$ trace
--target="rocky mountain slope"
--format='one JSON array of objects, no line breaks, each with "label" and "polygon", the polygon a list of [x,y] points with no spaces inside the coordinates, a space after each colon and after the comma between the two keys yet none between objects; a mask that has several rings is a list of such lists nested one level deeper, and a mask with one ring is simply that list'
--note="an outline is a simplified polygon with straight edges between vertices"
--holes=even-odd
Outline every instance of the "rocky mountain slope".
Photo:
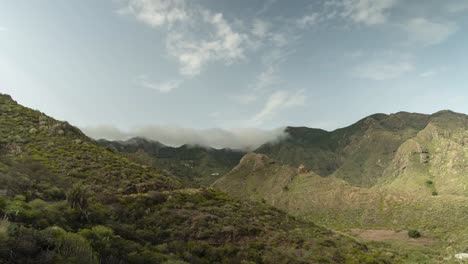
[{"label": "rocky mountain slope", "polygon": [[138,161],[158,169],[163,169],[166,173],[181,179],[184,183],[196,186],[208,186],[225,174],[238,164],[245,152],[239,150],[223,149],[217,149],[206,147],[185,145],[178,147],[172,147],[166,146],[158,142],[142,138],[133,138],[126,141],[116,141],[98,140],[98,144],[116,152],[124,153],[131,159]]},{"label": "rocky mountain slope", "polygon": [[346,236],[335,233],[260,203],[233,199],[221,192],[206,188],[188,189],[176,178],[135,162],[120,154],[105,149],[66,122],[60,122],[41,113],[19,105],[8,96],[0,94],[0,263],[394,263],[399,261],[398,253],[385,249],[373,249]]}]

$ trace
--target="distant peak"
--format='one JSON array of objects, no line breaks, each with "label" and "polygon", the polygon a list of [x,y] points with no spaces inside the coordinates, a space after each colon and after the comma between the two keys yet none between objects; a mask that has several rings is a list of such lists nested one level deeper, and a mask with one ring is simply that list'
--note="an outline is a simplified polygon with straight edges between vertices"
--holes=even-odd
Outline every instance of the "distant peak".
[{"label": "distant peak", "polygon": [[462,115],[462,114],[446,109],[447,110],[442,110],[437,112],[431,115],[434,116],[450,115]]},{"label": "distant peak", "polygon": [[154,144],[162,147],[164,146],[166,146],[158,141],[153,140],[143,137],[133,137],[123,142],[123,143],[131,145],[151,144]]},{"label": "distant peak", "polygon": [[371,118],[376,120],[380,120],[384,119],[388,117],[388,115],[384,113],[378,113],[371,115],[366,118],[369,119]]},{"label": "distant peak", "polygon": [[285,128],[284,132],[293,137],[297,136],[301,136],[305,134],[309,135],[310,136],[316,136],[325,134],[329,133],[328,131],[321,129],[317,128],[301,127],[292,127],[290,126]]}]

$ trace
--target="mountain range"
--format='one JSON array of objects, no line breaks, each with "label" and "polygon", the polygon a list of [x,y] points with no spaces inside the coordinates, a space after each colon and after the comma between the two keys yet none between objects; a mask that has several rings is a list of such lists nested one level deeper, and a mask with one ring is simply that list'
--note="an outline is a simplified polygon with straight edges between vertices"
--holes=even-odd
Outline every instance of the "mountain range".
[{"label": "mountain range", "polygon": [[325,226],[351,234],[359,230],[373,230],[375,234],[384,230],[407,230],[418,229],[431,241],[415,251],[427,250],[420,259],[413,259],[414,263],[447,263],[454,254],[468,250],[468,188],[468,116],[450,111],[442,111],[431,115],[416,114],[403,112],[390,115],[381,114],[369,116],[350,126],[331,132],[307,128],[286,128],[289,135],[284,141],[265,144],[254,153],[247,154],[231,172],[216,181],[213,186],[236,197],[262,201],[302,218],[310,220]]},{"label": "mountain range", "polygon": [[[279,141],[267,143],[250,153],[235,150],[236,156],[232,156],[232,150],[218,150],[197,146],[192,147],[205,157],[211,153],[228,162],[222,164],[206,158],[201,159],[194,155],[186,156],[186,161],[199,165],[203,159],[210,166],[190,168],[181,173],[207,179],[196,183],[212,186],[240,199],[248,199],[268,204],[286,211],[296,216],[354,236],[357,230],[376,230],[380,231],[417,229],[424,234],[425,239],[420,240],[423,245],[418,245],[410,255],[417,255],[422,251],[426,252],[412,261],[424,263],[444,263],[458,252],[467,251],[468,191],[467,162],[468,116],[445,110],[430,115],[404,112],[389,115],[383,114],[371,115],[350,126],[332,131],[302,127],[286,127],[287,136]],[[189,145],[171,149],[172,157],[148,150],[151,140],[133,139],[127,142],[112,143],[131,147],[112,147],[126,153],[143,153],[153,161],[166,157],[167,164],[154,163],[155,167],[164,168],[169,164],[188,169],[178,162]],[[397,240],[392,242],[396,248],[406,247]],[[212,175],[213,170],[223,172]],[[239,160],[238,166],[232,166]],[[206,170],[206,167],[217,169]]]},{"label": "mountain range", "polygon": [[126,141],[93,140],[68,123],[56,120],[40,112],[20,105],[7,95],[0,95],[0,263],[457,263],[453,256],[468,251],[468,166],[468,116],[444,110],[431,115],[402,112],[390,115],[378,114],[367,117],[350,126],[333,131],[301,127],[287,127],[284,139],[264,144],[253,152],[186,145],[174,148],[143,138],[133,138]]},{"label": "mountain range", "polygon": [[101,146],[68,123],[56,120],[40,112],[21,106],[9,96],[0,94],[0,263],[201,263],[390,263],[400,261],[401,257],[398,251],[364,243],[344,234],[337,233],[308,221],[290,215],[278,209],[260,202],[236,199],[212,188],[193,188],[174,176],[142,163],[133,161],[125,155]]},{"label": "mountain range", "polygon": [[217,149],[203,146],[189,145],[185,145],[178,147],[169,147],[159,142],[150,140],[143,138],[132,138],[125,141],[110,141],[102,139],[97,141],[98,144],[112,151],[123,153],[131,159],[144,163],[155,168],[163,169],[166,174],[172,175],[180,179],[189,185],[198,186],[209,186],[217,179],[228,172],[239,163],[240,159],[246,154],[243,150]]}]

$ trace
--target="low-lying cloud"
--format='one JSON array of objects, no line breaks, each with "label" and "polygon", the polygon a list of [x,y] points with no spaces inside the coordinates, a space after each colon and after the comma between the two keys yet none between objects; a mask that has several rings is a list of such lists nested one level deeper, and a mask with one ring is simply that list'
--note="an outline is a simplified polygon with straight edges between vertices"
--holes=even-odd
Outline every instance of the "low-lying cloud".
[{"label": "low-lying cloud", "polygon": [[133,129],[128,131],[124,131],[113,126],[102,125],[94,127],[86,127],[82,129],[87,135],[95,139],[120,140],[126,140],[135,137],[142,137],[154,140],[170,146],[180,146],[185,144],[194,145],[199,145],[216,148],[248,149],[252,150],[260,146],[265,143],[280,140],[288,135],[284,132],[284,128],[280,128],[271,130],[266,130],[251,128],[227,129],[216,128],[199,130],[174,126],[147,126]]}]

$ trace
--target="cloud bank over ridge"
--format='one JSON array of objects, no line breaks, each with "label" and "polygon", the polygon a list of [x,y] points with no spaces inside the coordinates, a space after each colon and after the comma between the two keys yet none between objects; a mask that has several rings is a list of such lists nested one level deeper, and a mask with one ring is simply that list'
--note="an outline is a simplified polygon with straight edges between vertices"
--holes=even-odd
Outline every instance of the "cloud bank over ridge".
[{"label": "cloud bank over ridge", "polygon": [[265,143],[282,139],[287,136],[283,128],[279,128],[271,130],[266,130],[251,128],[241,128],[229,129],[215,128],[198,130],[190,128],[185,128],[174,126],[148,126],[136,128],[126,131],[120,129],[109,125],[103,125],[92,127],[85,127],[81,129],[89,136],[96,139],[121,140],[126,140],[135,137],[142,137],[160,142],[166,145],[173,146],[180,146],[185,144],[194,145],[199,145],[216,148],[248,149],[251,150],[256,148]]}]

